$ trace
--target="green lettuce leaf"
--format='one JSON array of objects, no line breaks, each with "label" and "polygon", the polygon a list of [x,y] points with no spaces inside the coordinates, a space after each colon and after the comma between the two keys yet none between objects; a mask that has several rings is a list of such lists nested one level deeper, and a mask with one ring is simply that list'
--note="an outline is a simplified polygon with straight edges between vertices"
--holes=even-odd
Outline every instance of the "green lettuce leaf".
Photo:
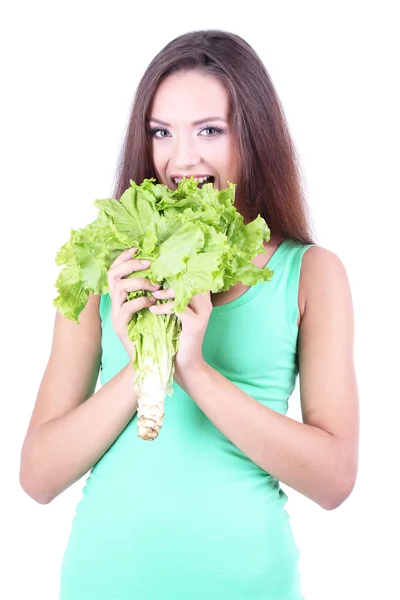
[{"label": "green lettuce leaf", "polygon": [[[177,294],[174,303],[175,313],[184,312],[191,298],[197,293],[209,291],[214,293],[227,290],[238,282],[249,285],[272,280],[273,270],[256,268],[251,261],[257,254],[265,252],[263,242],[270,240],[270,230],[260,215],[250,223],[244,225],[244,219],[234,206],[235,186],[230,183],[228,188],[219,191],[210,184],[200,187],[194,178],[181,181],[175,191],[146,178],[139,186],[133,180],[120,199],[97,199],[94,204],[100,210],[97,219],[80,230],[71,230],[70,239],[61,247],[56,256],[56,265],[64,266],[55,283],[58,293],[53,303],[61,313],[77,323],[90,294],[108,294],[107,272],[115,259],[124,249],[138,247],[137,258],[151,259],[151,266],[145,273],[145,277],[165,288],[172,287]],[[133,363],[135,370],[135,386],[138,391],[150,373],[157,369],[166,392],[171,395],[174,359],[177,350],[181,324],[178,315],[155,315],[146,309],[134,314],[128,326],[128,336],[134,342],[136,351]],[[146,291],[128,292],[127,301],[151,293]],[[143,272],[134,272],[127,277],[143,277]]]}]

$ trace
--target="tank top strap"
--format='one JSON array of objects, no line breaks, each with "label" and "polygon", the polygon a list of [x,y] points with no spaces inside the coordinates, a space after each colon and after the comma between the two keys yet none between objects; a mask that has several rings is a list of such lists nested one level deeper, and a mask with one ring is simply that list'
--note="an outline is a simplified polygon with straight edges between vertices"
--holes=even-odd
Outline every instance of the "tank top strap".
[{"label": "tank top strap", "polygon": [[305,251],[309,248],[316,245],[314,244],[305,244],[293,241],[290,250],[290,255],[287,259],[288,271],[287,275],[286,296],[286,318],[294,340],[297,340],[298,332],[298,327],[297,322],[300,315],[298,304],[298,299],[299,285],[302,261]]}]

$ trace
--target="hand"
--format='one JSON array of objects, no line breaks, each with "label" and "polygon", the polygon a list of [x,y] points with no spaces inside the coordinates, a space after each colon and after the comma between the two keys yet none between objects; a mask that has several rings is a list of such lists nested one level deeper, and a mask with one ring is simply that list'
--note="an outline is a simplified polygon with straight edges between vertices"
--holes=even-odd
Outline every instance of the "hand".
[{"label": "hand", "polygon": [[[202,348],[204,337],[207,327],[213,306],[211,300],[210,292],[200,293],[192,297],[184,313],[176,313],[182,322],[182,330],[179,337],[178,350],[175,359],[175,367],[174,378],[181,387],[185,389],[185,380],[193,369],[201,369],[205,363],[202,353]],[[170,302],[163,304],[150,306],[149,310],[156,314],[171,314],[175,312],[173,309],[174,302]],[[167,289],[153,292],[153,296],[158,299],[163,299],[174,298],[176,293],[171,289]]]},{"label": "hand", "polygon": [[137,312],[143,308],[151,306],[156,300],[150,296],[149,297],[143,296],[130,301],[126,301],[127,293],[132,291],[145,290],[153,291],[159,289],[160,285],[154,286],[148,279],[142,278],[125,278],[132,272],[149,269],[150,261],[143,261],[147,264],[143,264],[138,260],[131,258],[139,249],[128,249],[123,252],[117,257],[108,270],[107,276],[109,291],[112,301],[112,305],[111,316],[114,329],[125,348],[132,362],[135,355],[135,350],[133,342],[129,338],[127,332],[127,325],[131,320],[133,313]]}]

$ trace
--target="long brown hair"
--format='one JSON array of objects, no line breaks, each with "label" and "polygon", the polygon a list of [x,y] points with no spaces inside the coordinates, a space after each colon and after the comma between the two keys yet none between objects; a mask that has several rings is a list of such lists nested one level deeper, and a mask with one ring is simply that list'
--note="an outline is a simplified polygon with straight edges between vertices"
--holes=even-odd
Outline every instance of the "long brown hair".
[{"label": "long brown hair", "polygon": [[146,178],[157,178],[152,161],[151,144],[147,123],[152,103],[159,85],[168,75],[181,71],[198,70],[214,76],[221,81],[228,93],[230,102],[230,119],[241,171],[241,175],[236,187],[236,194],[243,199],[246,212],[246,220],[252,220],[259,214],[266,220],[272,234],[306,243],[315,243],[309,210],[302,187],[300,165],[295,147],[290,135],[283,109],[268,72],[259,57],[249,44],[238,35],[218,30],[192,31],[178,37],[166,45],[154,58],[145,72],[138,86],[131,110],[128,126],[122,146],[118,164],[114,197],[118,199],[129,186],[130,178],[139,184]]}]

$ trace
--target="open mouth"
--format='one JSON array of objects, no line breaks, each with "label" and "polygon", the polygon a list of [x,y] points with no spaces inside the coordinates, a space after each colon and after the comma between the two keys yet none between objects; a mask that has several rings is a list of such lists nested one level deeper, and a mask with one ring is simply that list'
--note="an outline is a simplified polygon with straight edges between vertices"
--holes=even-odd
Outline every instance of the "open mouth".
[{"label": "open mouth", "polygon": [[[206,175],[208,176],[194,177],[194,180],[198,182],[198,187],[200,188],[204,185],[209,183],[213,184],[215,180],[214,176],[212,176]],[[178,184],[183,180],[183,177],[171,177],[171,181],[173,182],[175,188],[177,188]]]}]

